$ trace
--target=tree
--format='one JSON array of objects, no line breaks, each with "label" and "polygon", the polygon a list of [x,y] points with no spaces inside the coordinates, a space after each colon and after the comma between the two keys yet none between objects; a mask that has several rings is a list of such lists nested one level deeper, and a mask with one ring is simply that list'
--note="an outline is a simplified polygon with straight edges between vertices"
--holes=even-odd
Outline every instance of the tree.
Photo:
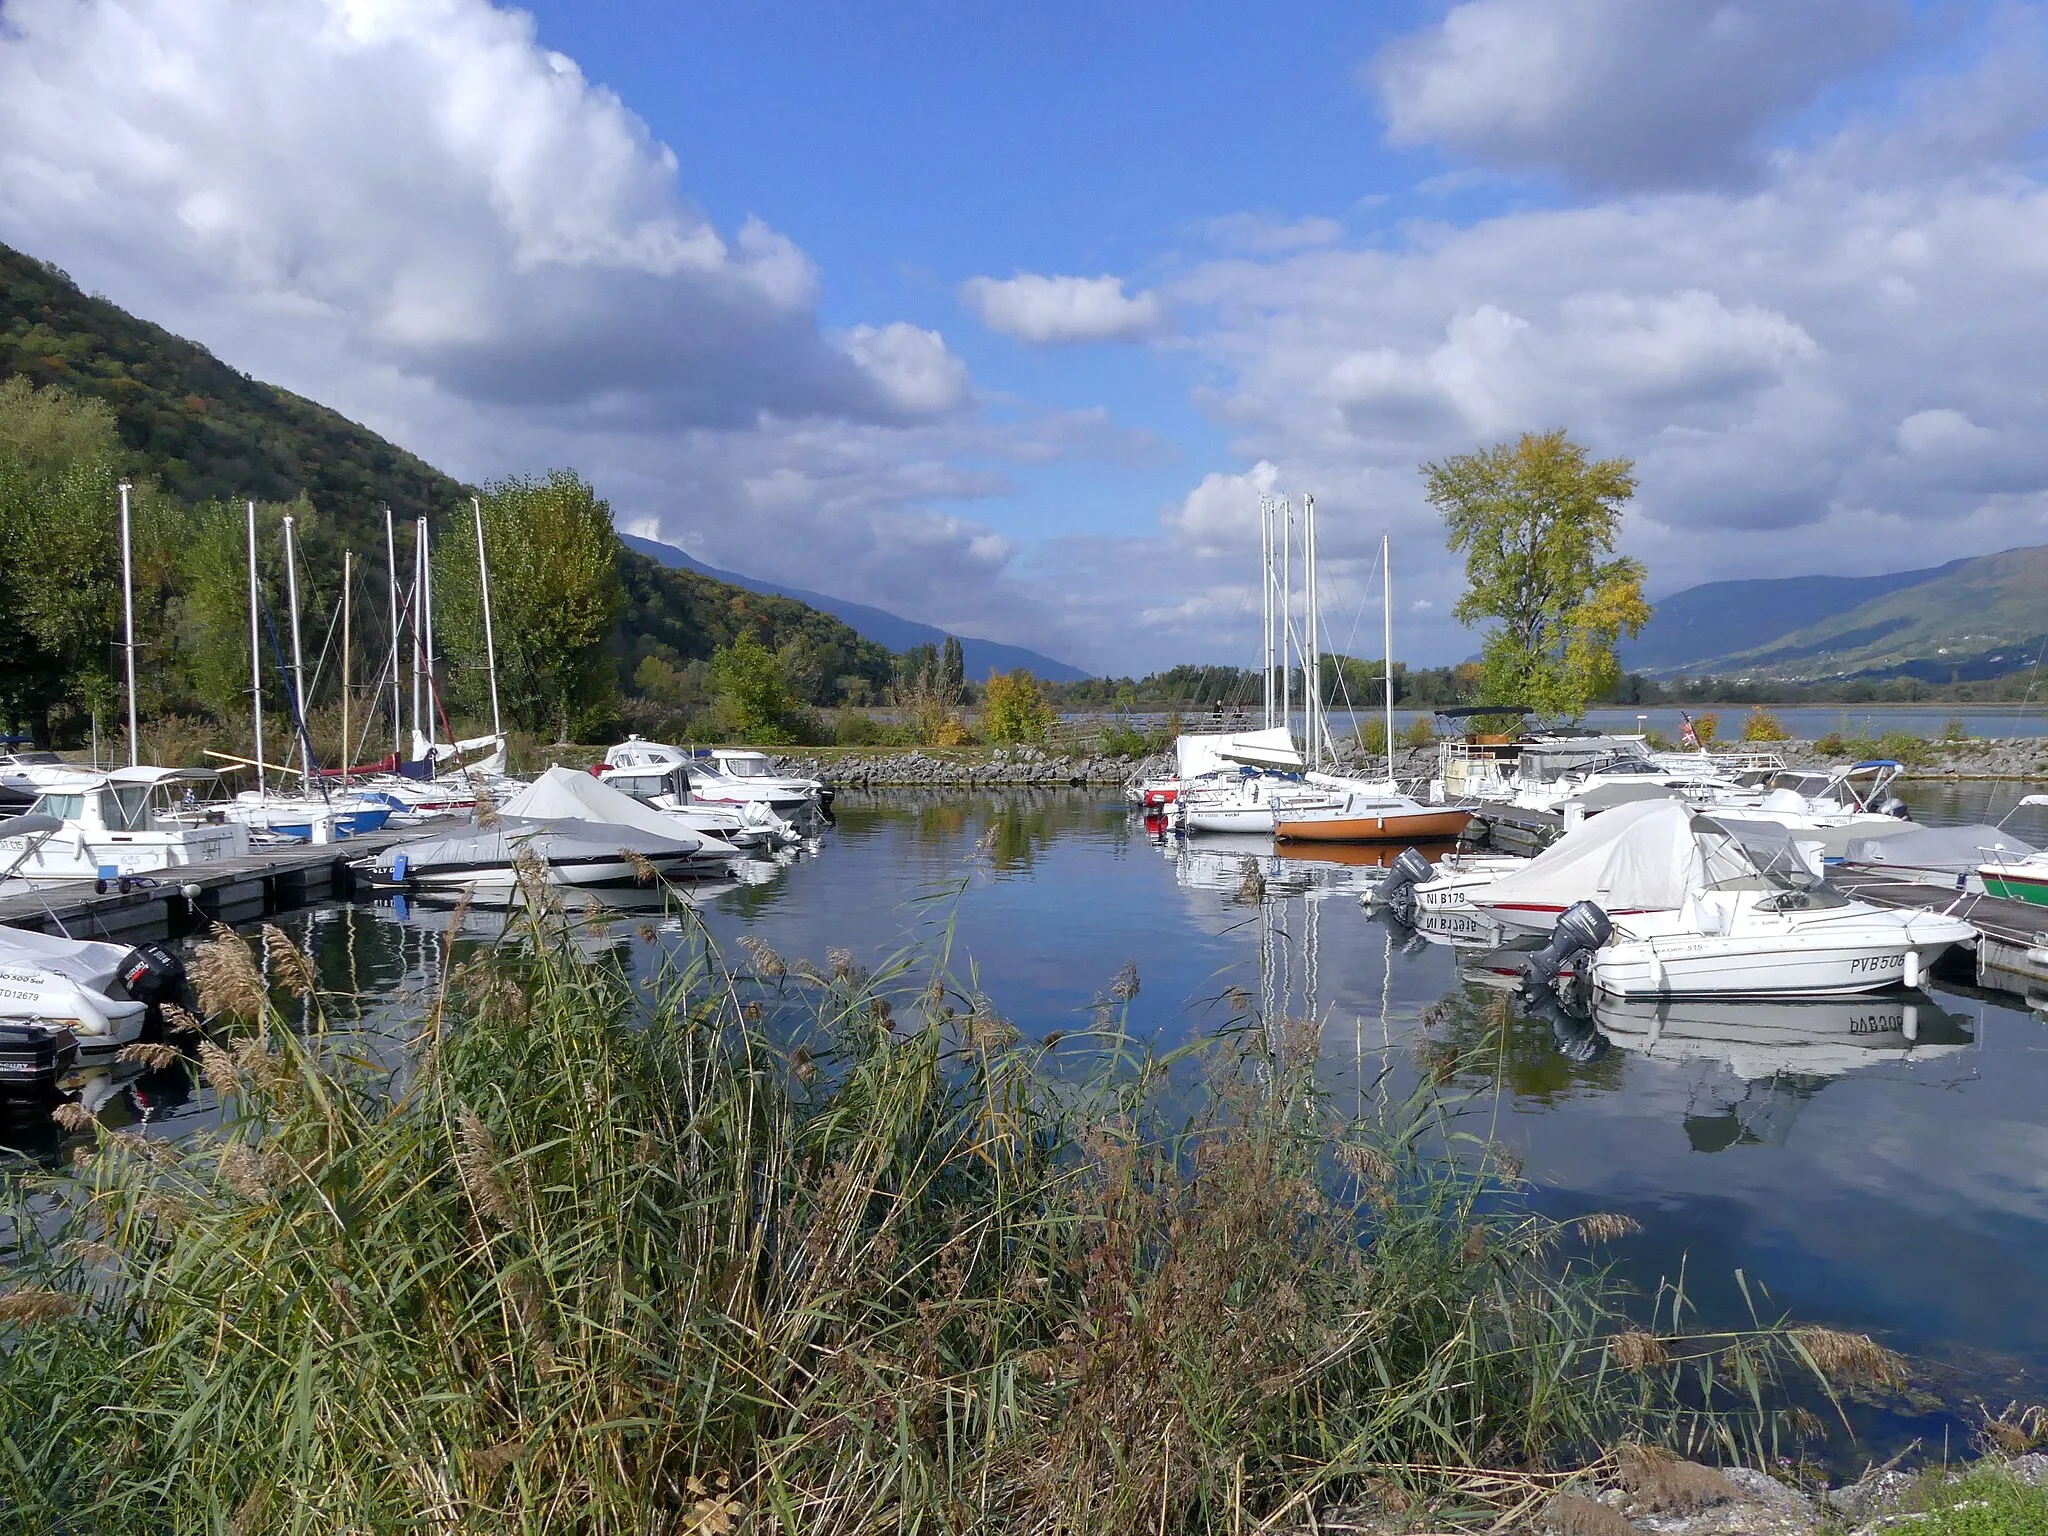
[{"label": "tree", "polygon": [[1054,720],[1052,708],[1040,692],[1037,681],[1029,669],[1019,668],[1007,674],[991,672],[983,693],[983,728],[988,741],[999,744],[1043,742]]},{"label": "tree", "polygon": [[1467,590],[1454,612],[1466,626],[1492,622],[1483,645],[1482,703],[1526,705],[1542,716],[1573,718],[1620,677],[1615,642],[1638,631],[1651,612],[1640,591],[1645,569],[1630,557],[1611,557],[1624,508],[1636,489],[1630,461],[1618,458],[1589,462],[1586,451],[1559,430],[1423,466],[1428,498],[1445,520],[1450,548],[1466,555]]},{"label": "tree", "polygon": [[[609,505],[571,470],[555,470],[542,478],[514,477],[487,485],[481,499],[502,707],[512,723],[531,729],[556,731],[566,741],[573,727],[614,707],[619,675],[605,644],[626,602],[618,569],[622,546],[612,524]],[[474,702],[485,653],[473,526],[465,508],[442,536],[435,554],[435,638],[449,657],[463,657],[471,670],[463,691]]]},{"label": "tree", "polygon": [[957,638],[949,636],[945,639],[941,659],[941,688],[950,702],[957,703],[965,702],[966,694],[963,646]]},{"label": "tree", "polygon": [[793,705],[780,659],[748,631],[742,631],[730,644],[714,652],[710,668],[721,725],[743,739],[764,744],[782,744],[790,738],[786,723]]}]

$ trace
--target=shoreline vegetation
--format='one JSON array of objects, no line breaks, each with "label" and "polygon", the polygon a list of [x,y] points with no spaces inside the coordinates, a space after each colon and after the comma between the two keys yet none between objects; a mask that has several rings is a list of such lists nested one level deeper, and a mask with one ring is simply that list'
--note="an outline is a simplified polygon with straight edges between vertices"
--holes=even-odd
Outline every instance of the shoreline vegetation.
[{"label": "shoreline vegetation", "polygon": [[[728,958],[694,926],[639,975],[604,946],[606,915],[570,920],[533,870],[523,913],[496,943],[447,944],[441,979],[373,1044],[345,1028],[357,1004],[275,928],[256,941],[219,929],[194,964],[205,1018],[156,1051],[189,1050],[226,1108],[222,1126],[182,1145],[104,1129],[72,1107],[73,1166],[23,1181],[10,1214],[17,1254],[0,1299],[0,1487],[9,1529],[48,1531],[1169,1532],[1629,1529],[1624,1513],[1823,1506],[1757,1468],[1795,1469],[1847,1431],[1846,1399],[1901,1390],[1907,1363],[1866,1336],[1775,1318],[1736,1333],[1698,1330],[1681,1289],[1633,1295],[1600,1258],[1639,1229],[1625,1217],[1547,1218],[1442,1044],[1423,1054],[1405,1097],[1383,1075],[1351,1114],[1316,1085],[1317,1023],[1259,1016],[1239,991],[1215,999],[1227,1022],[1170,1051],[1138,1029],[1139,973],[1126,966],[1072,1030],[1027,1038],[947,951],[796,959],[750,937]],[[1990,1442],[2023,1451],[2044,1425],[1995,1421]]]}]

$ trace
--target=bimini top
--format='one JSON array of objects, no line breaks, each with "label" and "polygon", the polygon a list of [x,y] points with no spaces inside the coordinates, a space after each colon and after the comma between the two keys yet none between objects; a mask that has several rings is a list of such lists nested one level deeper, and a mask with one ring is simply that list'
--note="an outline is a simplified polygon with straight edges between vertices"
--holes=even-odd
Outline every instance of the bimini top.
[{"label": "bimini top", "polygon": [[1178,777],[1187,780],[1241,765],[1297,772],[1305,769],[1306,763],[1286,726],[1256,731],[1208,734],[1185,734],[1176,739],[1175,748]]}]

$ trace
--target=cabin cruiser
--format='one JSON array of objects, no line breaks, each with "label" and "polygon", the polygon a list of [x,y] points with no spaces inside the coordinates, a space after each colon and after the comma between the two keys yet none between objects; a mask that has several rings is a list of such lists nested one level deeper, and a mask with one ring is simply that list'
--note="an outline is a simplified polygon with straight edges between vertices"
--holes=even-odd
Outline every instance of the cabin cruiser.
[{"label": "cabin cruiser", "polygon": [[[1977,938],[1972,925],[1945,912],[1882,909],[1841,894],[1821,879],[1816,847],[1796,843],[1785,831],[1688,815],[1670,803],[1654,803],[1637,830],[1597,867],[1585,862],[1580,873],[1605,872],[1631,910],[1610,913],[1595,899],[1579,899],[1558,917],[1547,944],[1531,958],[1524,976],[1532,987],[1569,972],[1601,993],[1623,997],[1700,996],[1831,996],[1918,985],[1946,950]],[[1497,912],[1517,905],[1500,897],[1527,896],[1537,861],[1471,897],[1475,905]],[[1554,886],[1560,871],[1545,874]]]},{"label": "cabin cruiser", "polygon": [[1439,743],[1437,772],[1426,791],[1433,804],[1470,798],[1540,810],[1559,810],[1569,801],[1584,801],[1589,793],[1631,786],[1675,791],[1679,797],[1701,805],[1743,790],[1763,775],[1783,768],[1782,758],[1766,750],[1725,753],[1654,751],[1641,736],[1556,732],[1511,739],[1500,734],[1447,739]]},{"label": "cabin cruiser", "polygon": [[692,792],[688,768],[677,766],[662,770],[617,770],[605,777],[604,784],[659,811],[678,824],[694,832],[705,833],[744,849],[767,849],[801,841],[799,831],[762,801],[751,801],[739,806],[715,806],[698,802]]},{"label": "cabin cruiser", "polygon": [[74,1037],[81,1055],[106,1055],[148,1034],[161,1034],[163,1006],[168,1003],[189,1007],[193,1002],[182,961],[155,943],[137,946],[71,938],[12,928],[0,928],[0,1020],[64,1028]]},{"label": "cabin cruiser", "polygon": [[655,810],[589,776],[555,766],[504,804],[491,826],[477,825],[396,843],[355,865],[376,883],[400,886],[512,890],[520,883],[517,862],[522,851],[539,860],[553,883],[565,885],[629,885],[637,883],[646,865],[668,876],[726,873],[741,852],[721,839],[689,831]]},{"label": "cabin cruiser", "polygon": [[1918,830],[1907,817],[1906,807],[1890,790],[1904,768],[1895,760],[1867,760],[1830,772],[1799,770],[1776,773],[1759,791],[1724,791],[1713,796],[1710,810],[1718,819],[1775,824],[1799,837],[1820,841],[1825,857],[1841,858],[1852,841],[1882,837],[1902,829]]},{"label": "cabin cruiser", "polygon": [[60,774],[75,770],[75,765],[66,764],[55,752],[35,748],[24,741],[14,740],[15,750],[0,752],[0,806],[11,805],[26,807],[42,792],[43,777],[54,770]]},{"label": "cabin cruiser", "polygon": [[184,825],[157,812],[158,800],[183,786],[198,787],[218,782],[210,771],[145,767],[101,772],[71,769],[48,777],[30,812],[36,826],[10,831],[0,822],[0,879],[116,879],[246,856],[250,847],[248,827],[227,818]]},{"label": "cabin cruiser", "polygon": [[690,794],[699,802],[731,807],[759,801],[781,816],[803,811],[829,803],[830,791],[818,780],[775,777],[769,771],[769,761],[764,753],[720,749],[725,761],[746,771],[730,775],[718,768],[719,757],[707,752],[696,756],[668,744],[647,741],[636,735],[609,749],[594,771],[600,778],[621,770],[664,771],[680,767],[688,770]]}]

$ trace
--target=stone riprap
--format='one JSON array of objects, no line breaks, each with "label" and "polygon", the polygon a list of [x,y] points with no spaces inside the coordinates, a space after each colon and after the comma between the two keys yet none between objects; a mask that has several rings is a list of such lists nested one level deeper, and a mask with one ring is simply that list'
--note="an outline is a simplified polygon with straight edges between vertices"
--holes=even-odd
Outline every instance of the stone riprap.
[{"label": "stone riprap", "polygon": [[[1078,755],[1025,746],[999,749],[901,749],[787,754],[774,759],[777,773],[814,777],[844,788],[912,787],[955,788],[1014,786],[1116,786],[1171,774],[1174,760],[1163,753],[1140,759]],[[1926,743],[1907,768],[1907,778],[1923,779],[2035,780],[2048,778],[2048,738],[2005,738]],[[1774,751],[1791,767],[1825,769],[1847,766],[1854,758],[1821,752],[1813,741],[1771,743],[1719,742],[1719,751]],[[1404,783],[1426,780],[1436,772],[1436,748],[1401,748],[1396,755],[1396,776]],[[1362,754],[1355,749],[1340,750],[1335,770],[1375,778],[1384,773],[1384,756]]]}]

